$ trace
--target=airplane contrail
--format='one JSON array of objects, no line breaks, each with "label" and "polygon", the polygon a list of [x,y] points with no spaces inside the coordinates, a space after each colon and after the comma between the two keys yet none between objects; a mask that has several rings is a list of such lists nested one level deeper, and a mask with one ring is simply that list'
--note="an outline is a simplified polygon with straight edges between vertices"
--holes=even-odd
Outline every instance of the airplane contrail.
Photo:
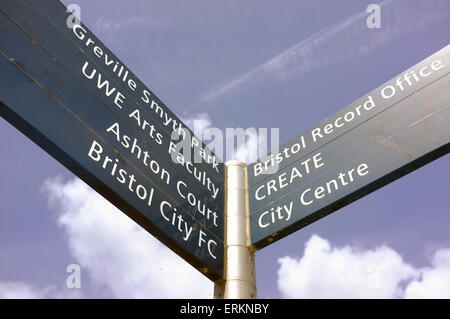
[{"label": "airplane contrail", "polygon": [[262,81],[269,78],[281,80],[297,75],[304,74],[322,68],[328,64],[361,56],[381,46],[405,32],[414,30],[428,24],[450,17],[450,6],[448,2],[432,0],[426,1],[386,0],[380,3],[382,27],[375,30],[367,29],[366,20],[369,14],[364,10],[337,24],[325,28],[303,40],[260,65],[255,67],[249,71],[223,83],[207,90],[200,98],[200,103],[205,103],[233,93],[245,87],[255,86]]}]

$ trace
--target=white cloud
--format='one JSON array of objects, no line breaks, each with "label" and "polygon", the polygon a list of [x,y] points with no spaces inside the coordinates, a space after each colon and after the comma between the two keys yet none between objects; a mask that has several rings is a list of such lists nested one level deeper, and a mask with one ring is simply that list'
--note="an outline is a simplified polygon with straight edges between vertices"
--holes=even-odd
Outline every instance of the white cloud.
[{"label": "white cloud", "polygon": [[314,234],[306,244],[304,255],[298,258],[288,256],[278,259],[280,266],[278,273],[278,287],[282,295],[287,298],[384,298],[423,297],[448,298],[450,286],[450,250],[438,250],[435,254],[432,268],[422,269],[417,269],[405,262],[396,251],[386,246],[380,246],[370,250],[362,250],[352,246],[334,247],[326,240]]},{"label": "white cloud", "polygon": [[190,117],[183,117],[181,118],[182,122],[194,132],[194,134],[200,133],[209,128],[212,126],[212,122],[208,113],[201,112]]},{"label": "white cloud", "polygon": [[267,78],[282,80],[290,77],[307,73],[322,68],[331,63],[352,59],[363,55],[384,45],[388,42],[407,32],[411,32],[431,23],[443,20],[448,18],[449,8],[444,1],[437,1],[405,0],[399,1],[387,0],[380,3],[382,27],[376,30],[369,30],[366,25],[366,20],[369,14],[365,12],[365,8],[362,7],[360,12],[339,23],[325,28],[301,41],[260,65],[253,68],[249,71],[219,85],[213,87],[206,91],[200,98],[200,102],[207,102],[233,93],[239,89],[256,85]]},{"label": "white cloud", "polygon": [[109,290],[115,298],[212,298],[213,285],[209,280],[163,245],[115,207],[79,179],[74,179],[64,183],[60,178],[48,179],[44,184],[44,189],[49,201],[57,213],[57,223],[66,233],[71,253],[81,268],[82,273],[87,272],[96,287]]},{"label": "white cloud", "polygon": [[44,287],[43,288],[24,282],[17,281],[17,282],[0,281],[0,299],[28,299],[59,298],[81,298],[82,296],[81,291],[77,289],[62,289],[57,287],[53,285]]},{"label": "white cloud", "polygon": [[47,294],[47,289],[42,290],[23,282],[0,282],[0,299],[29,299],[44,298]]},{"label": "white cloud", "polygon": [[415,280],[408,284],[405,290],[405,298],[441,298],[450,299],[450,249],[440,249],[434,255],[432,261],[432,267],[423,269],[421,271],[421,280]]}]

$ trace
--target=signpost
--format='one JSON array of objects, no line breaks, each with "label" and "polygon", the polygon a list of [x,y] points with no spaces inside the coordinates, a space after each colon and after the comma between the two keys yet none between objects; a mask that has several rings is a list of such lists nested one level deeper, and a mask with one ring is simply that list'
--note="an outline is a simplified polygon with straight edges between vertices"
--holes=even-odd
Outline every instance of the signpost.
[{"label": "signpost", "polygon": [[211,279],[216,280],[223,278],[224,233],[223,214],[223,189],[224,169],[219,160],[145,85],[82,24],[75,24],[70,29],[66,23],[67,15],[65,6],[57,1],[0,1],[0,73],[2,77],[0,88],[0,114],[8,121],[148,231]]},{"label": "signpost", "polygon": [[437,158],[450,152],[450,46],[447,46],[423,61],[338,112],[257,162],[249,166],[249,186],[251,241],[253,246],[259,249],[325,216]]},{"label": "signpost", "polygon": [[50,0],[0,0],[0,115],[8,121],[153,235],[216,283],[215,296],[219,298],[256,298],[256,283],[253,252],[325,216],[441,156],[450,152],[450,46],[446,47],[348,106],[247,168],[245,164],[232,161],[225,166],[112,52],[81,23],[67,24],[66,7],[59,2]]}]

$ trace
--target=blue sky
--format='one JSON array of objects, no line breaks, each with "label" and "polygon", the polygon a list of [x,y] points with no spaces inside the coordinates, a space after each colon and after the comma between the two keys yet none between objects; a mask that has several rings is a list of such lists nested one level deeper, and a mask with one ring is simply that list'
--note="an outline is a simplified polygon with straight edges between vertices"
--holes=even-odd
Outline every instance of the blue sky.
[{"label": "blue sky", "polygon": [[[450,3],[444,0],[338,1],[224,1],[69,1],[64,4],[77,3],[81,9],[81,19],[176,115],[188,120],[202,118],[208,125],[222,129],[229,127],[279,128],[281,145],[448,44],[450,37]],[[54,297],[209,297],[213,286],[206,279],[129,221],[81,183],[67,170],[4,120],[0,119],[0,146],[2,150],[0,176],[0,297],[13,293],[20,296]],[[375,297],[450,296],[450,238],[448,234],[450,223],[449,195],[450,167],[447,155],[256,253],[256,266],[259,297],[341,297],[370,296]],[[74,291],[66,288],[66,265],[81,264],[82,288]],[[381,29],[368,29],[366,7],[371,3],[381,4]],[[175,290],[174,272],[180,279]],[[348,273],[354,279],[342,282]],[[318,266],[314,269],[308,266],[308,262]]]}]

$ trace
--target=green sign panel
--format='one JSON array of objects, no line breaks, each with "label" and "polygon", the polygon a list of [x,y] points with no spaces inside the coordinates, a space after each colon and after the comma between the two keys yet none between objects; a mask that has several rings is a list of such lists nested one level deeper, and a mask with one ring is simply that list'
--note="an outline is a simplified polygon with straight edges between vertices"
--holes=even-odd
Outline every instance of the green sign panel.
[{"label": "green sign panel", "polygon": [[67,25],[66,7],[58,1],[43,0],[35,1],[12,1],[0,1],[0,115],[31,139],[134,220],[211,279],[216,280],[223,277],[224,244],[223,191],[224,168],[220,161],[115,55],[82,24]]},{"label": "green sign panel", "polygon": [[249,183],[250,217],[252,244],[257,248],[261,248],[323,217],[435,159],[450,152],[450,46],[447,46],[410,69],[404,72],[297,137],[290,142],[248,167]]}]

